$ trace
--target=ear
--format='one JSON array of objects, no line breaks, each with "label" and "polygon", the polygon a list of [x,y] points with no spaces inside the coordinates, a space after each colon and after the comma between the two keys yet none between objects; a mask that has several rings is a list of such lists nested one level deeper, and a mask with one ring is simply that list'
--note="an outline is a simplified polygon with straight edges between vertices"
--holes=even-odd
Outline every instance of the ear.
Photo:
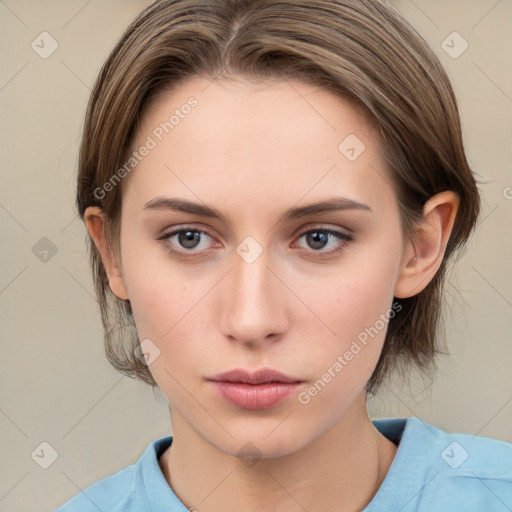
[{"label": "ear", "polygon": [[128,293],[118,265],[117,260],[113,253],[112,249],[109,245],[105,236],[104,214],[100,208],[96,207],[89,207],[85,210],[84,217],[84,221],[88,232],[100,254],[108,277],[111,290],[120,300],[128,300]]},{"label": "ear", "polygon": [[423,211],[423,219],[416,229],[414,239],[406,243],[401,267],[395,288],[395,298],[406,298],[416,295],[424,289],[435,275],[442,263],[449,238],[452,231],[460,200],[458,194],[452,191],[444,191],[430,198],[425,205]]}]

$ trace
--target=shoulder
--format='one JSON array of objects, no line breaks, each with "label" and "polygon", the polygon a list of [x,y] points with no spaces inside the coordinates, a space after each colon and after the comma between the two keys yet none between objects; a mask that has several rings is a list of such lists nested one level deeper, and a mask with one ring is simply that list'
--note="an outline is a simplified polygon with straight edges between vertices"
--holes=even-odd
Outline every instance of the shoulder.
[{"label": "shoulder", "polygon": [[172,435],[157,440],[150,443],[143,454],[136,463],[128,466],[114,474],[92,484],[74,496],[58,508],[55,512],[88,512],[94,510],[100,510],[104,512],[140,512],[151,509],[151,505],[148,500],[148,492],[151,494],[162,495],[165,490],[169,495],[173,493],[167,485],[158,465],[158,456],[172,443]]},{"label": "shoulder", "polygon": [[373,420],[377,429],[392,440],[399,443],[398,451],[389,472],[388,486],[383,485],[383,497],[388,497],[390,491],[400,496],[404,506],[403,512],[411,510],[445,512],[456,510],[463,505],[465,512],[490,511],[495,512],[512,510],[512,443],[464,433],[451,433],[414,417],[403,419]]},{"label": "shoulder", "polygon": [[419,448],[423,445],[434,448],[432,470],[444,475],[456,476],[465,476],[476,478],[501,479],[512,484],[512,444],[507,442],[476,435],[464,433],[451,433],[414,417],[407,420],[410,425],[410,438]]},{"label": "shoulder", "polygon": [[512,444],[507,442],[470,434],[460,433],[449,433],[430,425],[434,429],[439,439],[429,477],[432,481],[430,485],[425,487],[424,500],[428,500],[429,505],[441,505],[444,500],[462,500],[471,502],[471,510],[477,510],[508,511],[512,509]]}]

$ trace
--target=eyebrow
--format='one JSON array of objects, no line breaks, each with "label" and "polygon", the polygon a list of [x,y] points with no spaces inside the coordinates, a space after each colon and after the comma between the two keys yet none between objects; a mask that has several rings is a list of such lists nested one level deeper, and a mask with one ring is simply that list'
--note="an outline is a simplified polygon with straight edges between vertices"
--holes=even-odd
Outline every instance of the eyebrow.
[{"label": "eyebrow", "polygon": [[[332,211],[349,210],[354,210],[372,211],[370,207],[366,204],[352,199],[341,197],[334,197],[327,200],[299,207],[295,207],[288,210],[283,214],[280,220],[285,222],[298,219],[303,217]],[[168,197],[158,196],[144,204],[143,210],[166,210],[177,211],[220,220],[225,223],[226,219],[222,213],[217,210],[206,205],[189,201],[184,199]]]}]

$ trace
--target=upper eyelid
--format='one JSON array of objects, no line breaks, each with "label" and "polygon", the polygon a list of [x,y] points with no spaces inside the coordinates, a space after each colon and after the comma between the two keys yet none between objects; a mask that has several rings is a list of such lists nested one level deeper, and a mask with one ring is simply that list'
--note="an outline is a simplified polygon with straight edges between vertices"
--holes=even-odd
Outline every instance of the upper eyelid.
[{"label": "upper eyelid", "polygon": [[[320,231],[335,231],[350,236],[354,232],[348,228],[334,227],[330,227],[325,224],[319,224],[314,226],[306,228],[301,228],[293,231],[293,236],[302,235],[316,229]],[[208,229],[204,228],[191,226],[187,225],[175,227],[169,229],[168,231],[164,231],[159,238],[164,238],[178,233],[184,231],[191,231],[198,232],[206,234],[212,238],[216,238],[209,233]]]},{"label": "upper eyelid", "polygon": [[199,233],[208,235],[210,238],[214,238],[207,230],[190,226],[184,226],[182,227],[174,228],[168,231],[169,232],[166,231],[160,236],[156,239],[162,240],[161,239],[169,238],[181,232],[188,231],[199,232]]}]

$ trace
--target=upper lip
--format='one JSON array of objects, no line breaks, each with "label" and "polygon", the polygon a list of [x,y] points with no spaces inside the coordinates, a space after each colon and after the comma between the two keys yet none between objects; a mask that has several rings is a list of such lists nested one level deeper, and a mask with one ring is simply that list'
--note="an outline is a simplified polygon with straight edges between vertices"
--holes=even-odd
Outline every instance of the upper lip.
[{"label": "upper lip", "polygon": [[221,382],[227,382],[253,384],[256,385],[274,382],[291,383],[302,382],[301,380],[286,375],[276,370],[268,368],[262,368],[255,371],[250,371],[243,369],[235,369],[212,376],[207,378],[207,380]]}]

